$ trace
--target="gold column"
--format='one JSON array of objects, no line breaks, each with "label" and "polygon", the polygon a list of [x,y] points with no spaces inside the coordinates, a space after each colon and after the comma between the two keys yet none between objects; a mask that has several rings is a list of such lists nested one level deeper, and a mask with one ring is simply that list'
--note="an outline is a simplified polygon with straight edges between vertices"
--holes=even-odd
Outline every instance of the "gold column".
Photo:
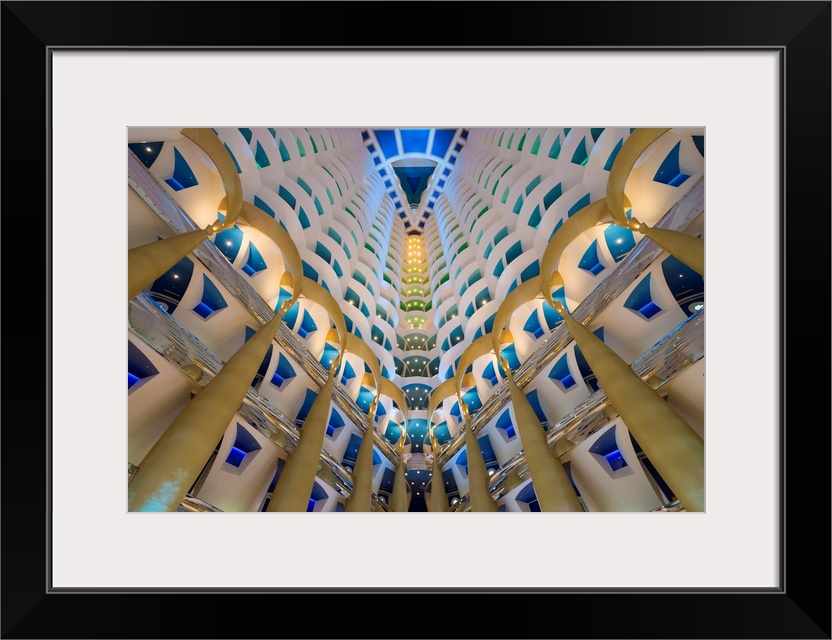
[{"label": "gold column", "polygon": [[299,443],[295,450],[287,460],[276,485],[271,499],[267,508],[267,512],[306,512],[317,473],[324,439],[331,409],[331,401],[336,371],[341,362],[333,361],[327,380],[314,401],[304,422]]},{"label": "gold column", "polygon": [[629,222],[629,228],[648,237],[662,248],[703,277],[705,273],[704,256],[704,241],[701,237],[692,236],[676,231],[652,228],[633,217]]},{"label": "gold column", "polygon": [[463,410],[466,448],[468,467],[468,477],[471,511],[480,512],[496,512],[499,508],[488,490],[489,478],[486,467],[479,444],[472,430],[468,426],[469,418],[467,410]]},{"label": "gold column", "polygon": [[128,486],[128,511],[175,511],[197,478],[241,404],[279,326],[285,307],[260,329],[233,355],[218,373],[185,408],[174,420],[141,462],[140,469]]},{"label": "gold column", "polygon": [[672,408],[661,396],[637,375],[628,364],[584,326],[567,313],[559,302],[554,307],[564,318],[564,322],[597,378],[598,382],[651,462],[688,511],[704,511],[704,443],[700,437]]},{"label": "gold column", "polygon": [[345,505],[345,512],[370,512],[372,501],[372,486],[373,466],[372,462],[374,422],[378,398],[377,396],[373,400],[370,410],[369,418],[369,425],[363,435],[356,458],[353,475],[353,488],[350,496]]},{"label": "gold column", "polygon": [[445,490],[441,464],[439,457],[439,448],[431,430],[430,434],[432,443],[433,461],[431,491],[430,510],[434,512],[444,512],[448,510],[447,494]]},{"label": "gold column", "polygon": [[201,230],[196,230],[135,247],[128,251],[128,299],[132,299],[186,256],[204,240],[221,228],[218,222]]},{"label": "gold column", "polygon": [[510,369],[505,362],[503,369],[506,371],[512,404],[529,470],[537,497],[542,511],[553,512],[583,512],[584,510],[561,463],[557,460],[549,447],[543,427],[525,395],[516,384]]}]

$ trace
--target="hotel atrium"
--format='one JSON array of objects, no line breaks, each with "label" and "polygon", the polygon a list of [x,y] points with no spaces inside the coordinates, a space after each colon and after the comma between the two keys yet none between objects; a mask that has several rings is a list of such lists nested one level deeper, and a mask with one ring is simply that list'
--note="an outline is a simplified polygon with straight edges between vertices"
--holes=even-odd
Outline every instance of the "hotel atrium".
[{"label": "hotel atrium", "polygon": [[705,511],[704,444],[704,129],[604,127],[496,128],[293,128],[240,126],[209,128],[128,128],[128,511],[201,512],[668,512]]}]

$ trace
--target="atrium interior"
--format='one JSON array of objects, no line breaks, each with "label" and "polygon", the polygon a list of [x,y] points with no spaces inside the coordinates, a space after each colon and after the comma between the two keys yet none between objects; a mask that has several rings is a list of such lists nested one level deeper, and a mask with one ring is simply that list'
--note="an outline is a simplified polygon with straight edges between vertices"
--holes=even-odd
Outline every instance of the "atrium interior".
[{"label": "atrium interior", "polygon": [[128,128],[128,510],[198,512],[467,512],[655,512],[704,511],[704,317],[704,128],[558,127],[479,128],[357,127],[313,128],[239,127],[193,128]]}]

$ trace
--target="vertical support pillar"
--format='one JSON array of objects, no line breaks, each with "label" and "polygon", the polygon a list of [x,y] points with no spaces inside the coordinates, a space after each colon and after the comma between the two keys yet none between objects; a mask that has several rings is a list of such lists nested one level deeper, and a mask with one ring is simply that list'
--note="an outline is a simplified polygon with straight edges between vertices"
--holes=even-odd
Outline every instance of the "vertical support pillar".
[{"label": "vertical support pillar", "polygon": [[649,459],[688,511],[704,511],[704,444],[701,438],[673,409],[661,396],[637,375],[628,364],[584,326],[567,313],[559,301],[554,307],[564,318],[566,326],[595,374],[600,385]]},{"label": "vertical support pillar", "polygon": [[276,332],[282,319],[282,313],[278,313],[253,335],[228,361],[219,372],[184,409],[174,420],[141,462],[139,471],[128,486],[128,511],[175,511],[197,478],[241,404]]}]

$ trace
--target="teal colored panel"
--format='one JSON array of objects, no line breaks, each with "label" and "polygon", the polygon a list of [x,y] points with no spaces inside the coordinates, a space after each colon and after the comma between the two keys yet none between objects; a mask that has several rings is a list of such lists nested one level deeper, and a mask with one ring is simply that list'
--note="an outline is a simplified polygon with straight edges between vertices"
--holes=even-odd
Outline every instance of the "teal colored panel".
[{"label": "teal colored panel", "polygon": [[590,204],[590,194],[588,193],[575,203],[568,211],[568,217],[570,217],[582,209]]},{"label": "teal colored panel", "polygon": [[257,165],[258,169],[262,169],[270,166],[270,162],[266,153],[258,140],[256,146],[255,160]]},{"label": "teal colored panel", "polygon": [[235,166],[237,173],[240,174],[241,172],[241,168],[234,155],[228,145],[224,143],[225,148],[232,160]]},{"label": "teal colored panel", "polygon": [[283,162],[288,162],[291,158],[289,153],[282,139],[278,141],[278,146],[280,155]]},{"label": "teal colored panel", "polygon": [[621,138],[614,148],[607,161],[604,167],[605,171],[610,171],[618,154],[623,146],[624,138]]},{"label": "teal colored panel", "polygon": [[544,196],[543,201],[544,210],[547,210],[562,194],[562,184],[560,183],[554,187]]},{"label": "teal colored panel", "polygon": [[577,164],[583,166],[587,163],[588,158],[588,154],[586,144],[586,138],[584,137],[578,145],[574,153],[573,154],[571,162],[574,164]]}]

